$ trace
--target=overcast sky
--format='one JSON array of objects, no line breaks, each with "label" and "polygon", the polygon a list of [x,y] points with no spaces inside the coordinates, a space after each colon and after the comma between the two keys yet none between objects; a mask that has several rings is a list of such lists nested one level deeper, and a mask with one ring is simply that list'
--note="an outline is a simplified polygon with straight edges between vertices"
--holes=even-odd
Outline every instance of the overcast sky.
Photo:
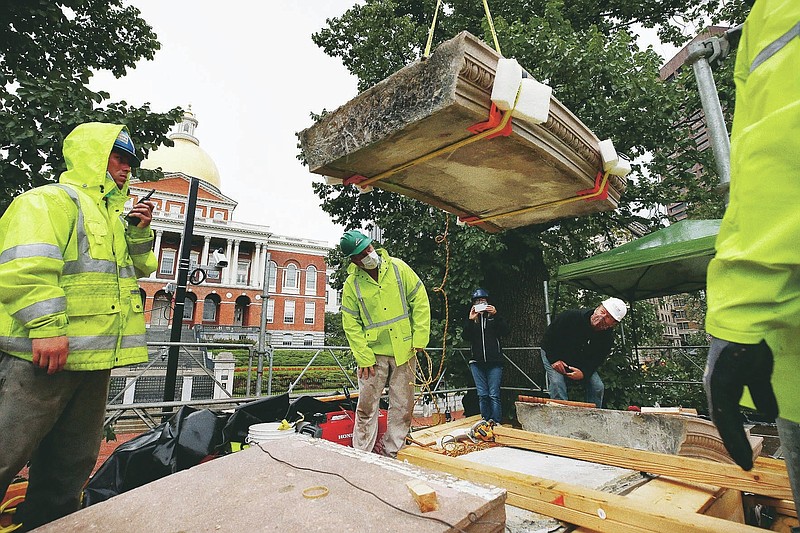
[{"label": "overcast sky", "polygon": [[135,69],[119,81],[104,72],[96,75],[90,86],[109,91],[113,100],[124,100],[134,105],[150,102],[152,110],[162,112],[176,106],[191,107],[199,123],[195,133],[202,147],[216,163],[221,177],[221,192],[239,202],[233,220],[269,226],[273,233],[321,240],[337,244],[342,228],[335,226],[319,206],[320,200],[312,191],[311,182],[322,178],[311,173],[295,158],[298,152],[295,133],[313,124],[308,113],[335,109],[356,96],[356,79],[348,73],[339,60],[328,56],[311,41],[311,34],[324,27],[327,18],[340,16],[355,0],[238,1],[229,3],[205,0],[134,0],[128,2],[141,10],[142,16],[154,29],[162,46],[152,61],[140,61]]},{"label": "overcast sky", "polygon": [[142,61],[120,81],[105,72],[96,75],[90,86],[109,91],[113,100],[124,100],[136,106],[149,101],[153,110],[162,112],[176,106],[191,108],[199,123],[196,134],[201,146],[215,162],[221,175],[221,192],[239,202],[233,220],[269,226],[272,233],[325,241],[331,245],[337,244],[343,228],[335,226],[319,206],[321,200],[312,192],[311,181],[321,180],[298,162],[295,133],[313,124],[308,113],[335,109],[356,96],[356,79],[348,73],[339,59],[329,57],[311,41],[311,35],[325,26],[326,18],[339,16],[357,0],[236,1],[229,3],[206,0],[131,0],[156,33],[162,46],[152,61]]}]

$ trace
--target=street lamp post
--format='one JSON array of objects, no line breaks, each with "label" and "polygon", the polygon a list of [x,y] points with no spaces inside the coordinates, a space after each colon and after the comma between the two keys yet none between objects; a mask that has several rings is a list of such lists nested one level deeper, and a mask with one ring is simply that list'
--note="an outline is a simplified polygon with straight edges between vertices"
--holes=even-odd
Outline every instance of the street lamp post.
[{"label": "street lamp post", "polygon": [[[199,181],[197,177],[191,177],[186,215],[179,263],[177,284],[173,309],[170,342],[168,359],[163,397],[164,402],[174,402],[177,376],[178,359],[180,348],[176,343],[180,342],[185,302],[185,297],[188,280],[188,273],[190,264],[191,242],[193,233]],[[172,408],[165,408],[164,413],[172,413]]]},{"label": "street lamp post", "polygon": [[260,398],[262,386],[264,354],[267,353],[269,357],[268,390],[267,389],[268,396],[271,395],[273,363],[273,355],[270,343],[267,342],[267,316],[269,297],[270,265],[270,253],[267,249],[266,253],[261,303],[260,325],[258,339],[258,350],[257,385],[256,396]]}]

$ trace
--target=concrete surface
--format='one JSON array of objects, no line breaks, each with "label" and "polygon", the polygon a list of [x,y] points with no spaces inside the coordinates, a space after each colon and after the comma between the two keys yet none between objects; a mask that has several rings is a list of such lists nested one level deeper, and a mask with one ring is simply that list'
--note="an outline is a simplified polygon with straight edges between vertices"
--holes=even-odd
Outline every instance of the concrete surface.
[{"label": "concrete surface", "polygon": [[[616,494],[620,494],[649,481],[641,473],[626,469],[508,447],[495,447],[463,455],[459,458],[484,465],[492,466],[512,471]],[[546,533],[570,530],[569,526],[565,526],[556,519],[527,510],[506,504],[506,522],[507,530],[516,533]]]},{"label": "concrete surface", "polygon": [[[516,402],[517,417],[523,429],[533,432],[661,453],[706,459],[733,464],[713,423],[698,417],[668,414],[650,414],[628,411],[577,407],[555,404],[543,404]],[[755,457],[760,454],[763,438],[748,435]]]},{"label": "concrete surface", "polygon": [[[473,483],[325,441],[299,436],[262,443],[263,449],[253,447],[177,473],[80,511],[36,530],[40,533],[101,532],[127,533],[154,532],[234,532],[267,531],[296,532],[304,531],[349,532],[427,532],[442,531],[501,532],[505,523],[505,490]],[[420,479],[436,490],[440,505],[440,510],[421,515],[405,484],[411,479]],[[311,500],[303,492],[316,487],[326,487],[328,494]]]}]

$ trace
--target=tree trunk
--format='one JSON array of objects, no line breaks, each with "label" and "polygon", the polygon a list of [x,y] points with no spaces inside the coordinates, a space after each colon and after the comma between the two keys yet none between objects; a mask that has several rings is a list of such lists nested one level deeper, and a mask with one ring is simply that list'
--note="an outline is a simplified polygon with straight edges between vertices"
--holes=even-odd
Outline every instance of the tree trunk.
[{"label": "tree trunk", "polygon": [[[504,347],[539,347],[546,327],[546,314],[543,282],[548,279],[548,272],[540,249],[531,246],[515,238],[515,234],[509,232],[506,236],[509,251],[504,257],[504,264],[496,268],[486,277],[489,291],[500,313],[506,318],[510,329],[509,333],[504,339]],[[538,350],[506,350],[506,355],[530,378],[541,388],[545,388],[544,371]],[[528,378],[512,365],[507,363],[502,386],[512,387],[535,388]]]}]

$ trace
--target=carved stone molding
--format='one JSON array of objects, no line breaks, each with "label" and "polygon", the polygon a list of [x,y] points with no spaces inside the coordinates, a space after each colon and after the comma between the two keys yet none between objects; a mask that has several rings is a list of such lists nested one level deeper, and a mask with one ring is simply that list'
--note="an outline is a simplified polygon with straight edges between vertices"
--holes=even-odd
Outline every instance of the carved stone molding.
[{"label": "carved stone molding", "polygon": [[550,100],[550,118],[543,124],[534,125],[512,118],[510,135],[477,140],[469,128],[488,119],[498,54],[470,33],[463,32],[451,40],[441,44],[427,60],[414,62],[354,98],[299,135],[311,172],[344,179],[357,175],[377,179],[370,185],[414,198],[459,216],[472,219],[481,228],[493,232],[616,208],[625,185],[624,180],[612,176],[608,181],[607,198],[585,200],[577,192],[593,189],[597,175],[602,169],[597,137],[555,97]]}]

